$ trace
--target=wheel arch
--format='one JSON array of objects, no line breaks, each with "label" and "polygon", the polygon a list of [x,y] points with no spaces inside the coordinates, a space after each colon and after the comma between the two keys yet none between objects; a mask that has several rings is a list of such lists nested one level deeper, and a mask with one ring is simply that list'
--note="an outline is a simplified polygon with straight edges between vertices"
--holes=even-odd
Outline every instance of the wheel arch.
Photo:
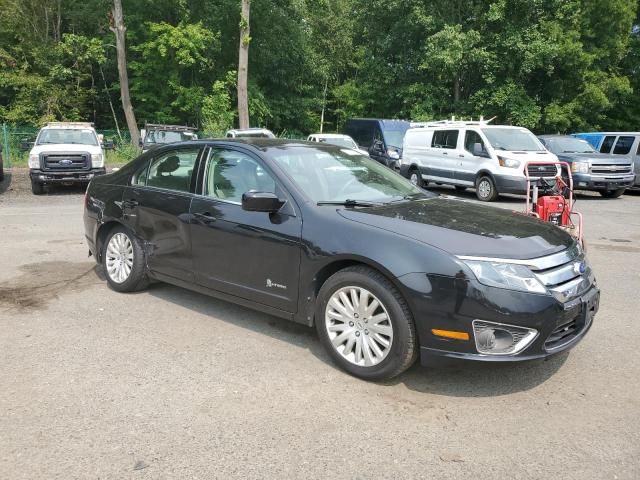
[{"label": "wheel arch", "polygon": [[96,256],[98,263],[102,263],[102,257],[103,245],[109,233],[116,227],[121,226],[128,229],[128,227],[121,222],[115,219],[111,219],[101,224],[98,229],[96,233]]}]

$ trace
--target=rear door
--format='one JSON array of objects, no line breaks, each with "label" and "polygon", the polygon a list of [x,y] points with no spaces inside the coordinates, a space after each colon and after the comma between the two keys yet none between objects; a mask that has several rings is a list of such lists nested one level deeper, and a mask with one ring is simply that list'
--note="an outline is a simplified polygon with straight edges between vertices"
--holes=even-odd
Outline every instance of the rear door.
[{"label": "rear door", "polygon": [[146,244],[148,256],[148,267],[152,272],[187,281],[193,281],[189,216],[189,209],[191,204],[196,164],[202,149],[198,146],[180,148],[164,148],[151,158],[147,166],[133,177],[131,186],[124,190],[122,204],[124,221]]},{"label": "rear door", "polygon": [[445,183],[454,183],[455,173],[458,167],[457,162],[459,153],[458,146],[460,134],[460,129],[439,129],[434,131],[429,152],[430,159],[427,173],[430,180]]},{"label": "rear door", "polygon": [[[209,288],[288,312],[295,312],[297,308],[302,221],[291,203],[291,199],[258,157],[246,151],[230,147],[213,148],[206,165],[202,194],[195,197],[191,206],[191,232],[193,248],[193,269],[197,283]],[[243,210],[241,204],[242,194],[250,190],[275,193],[289,202],[279,213],[252,212]]]},{"label": "rear door", "polygon": [[616,140],[616,135],[607,135],[603,140],[600,149],[600,153],[603,153],[607,154],[611,153],[614,144]]}]

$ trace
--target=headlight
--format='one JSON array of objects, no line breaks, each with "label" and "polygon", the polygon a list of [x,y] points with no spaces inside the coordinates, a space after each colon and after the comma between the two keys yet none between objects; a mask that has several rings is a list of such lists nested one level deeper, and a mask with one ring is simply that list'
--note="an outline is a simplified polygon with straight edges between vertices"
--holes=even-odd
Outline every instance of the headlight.
[{"label": "headlight", "polygon": [[571,163],[571,171],[574,173],[589,173],[589,163],[587,162],[577,161]]},{"label": "headlight", "polygon": [[91,154],[92,167],[97,168],[102,167],[103,165],[103,156],[102,152],[97,154]]},{"label": "headlight", "polygon": [[520,161],[512,159],[504,158],[505,157],[498,156],[499,165],[503,167],[514,168],[518,168],[520,165]]},{"label": "headlight", "polygon": [[528,267],[521,265],[505,263],[465,260],[464,261],[474,273],[479,282],[485,285],[495,287],[513,290],[545,294],[547,290]]},{"label": "headlight", "polygon": [[36,168],[40,168],[40,162],[39,155],[37,154],[31,154],[30,153],[28,162],[29,168],[36,169]]},{"label": "headlight", "polygon": [[399,154],[397,151],[390,149],[387,150],[387,155],[392,159],[396,159],[396,160],[400,158]]}]

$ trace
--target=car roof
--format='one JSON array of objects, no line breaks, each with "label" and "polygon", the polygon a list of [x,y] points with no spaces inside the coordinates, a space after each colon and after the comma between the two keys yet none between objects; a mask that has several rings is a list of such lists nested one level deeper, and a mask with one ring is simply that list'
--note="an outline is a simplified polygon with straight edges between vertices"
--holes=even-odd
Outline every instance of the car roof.
[{"label": "car roof", "polygon": [[571,138],[575,139],[582,140],[582,139],[577,138],[572,135],[564,134],[546,134],[542,135],[538,135],[538,138],[546,139],[559,138]]},{"label": "car roof", "polygon": [[640,135],[640,132],[631,132],[627,131],[625,132],[580,132],[572,134],[573,135],[627,135],[631,136]]}]

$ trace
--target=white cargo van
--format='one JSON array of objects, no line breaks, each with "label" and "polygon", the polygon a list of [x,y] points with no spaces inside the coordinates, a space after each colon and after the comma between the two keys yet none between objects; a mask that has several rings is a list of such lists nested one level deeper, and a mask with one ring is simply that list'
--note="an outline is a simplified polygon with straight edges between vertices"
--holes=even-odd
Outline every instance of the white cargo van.
[{"label": "white cargo van", "polygon": [[[502,193],[525,193],[526,187],[524,167],[527,162],[540,161],[558,162],[557,157],[545,149],[542,143],[526,128],[510,126],[491,125],[483,121],[440,121],[424,123],[414,123],[405,135],[400,170],[403,175],[419,186],[424,186],[429,182],[452,185],[458,189],[475,188],[477,196],[481,201],[493,201]],[[555,177],[559,171],[558,167],[553,165],[530,166],[530,175],[534,177]]]}]

